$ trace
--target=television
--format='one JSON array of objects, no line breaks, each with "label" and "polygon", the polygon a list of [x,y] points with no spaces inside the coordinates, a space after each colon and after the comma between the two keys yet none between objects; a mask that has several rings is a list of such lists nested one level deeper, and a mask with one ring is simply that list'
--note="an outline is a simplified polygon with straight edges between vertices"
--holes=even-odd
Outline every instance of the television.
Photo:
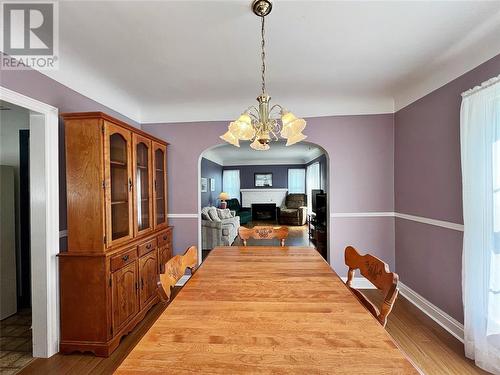
[{"label": "television", "polygon": [[323,193],[316,195],[316,203],[315,210],[316,218],[316,222],[322,225],[326,225],[327,221],[327,195]]},{"label": "television", "polygon": [[316,196],[319,194],[323,194],[323,190],[321,189],[313,189],[311,192],[312,200],[311,205],[312,203],[311,211],[312,209],[312,212],[316,213]]}]

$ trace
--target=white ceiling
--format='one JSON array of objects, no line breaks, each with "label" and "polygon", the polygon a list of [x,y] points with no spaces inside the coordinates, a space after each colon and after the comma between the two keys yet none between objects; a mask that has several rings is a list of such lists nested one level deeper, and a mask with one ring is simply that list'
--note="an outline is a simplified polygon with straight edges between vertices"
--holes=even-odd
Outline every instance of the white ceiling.
[{"label": "white ceiling", "polygon": [[264,153],[254,150],[249,147],[249,142],[241,142],[241,148],[226,144],[217,146],[205,152],[202,156],[205,158],[224,166],[249,165],[268,165],[291,164],[304,164],[309,162],[326,152],[316,145],[303,142],[286,147],[284,142],[279,141],[270,143],[271,148]]},{"label": "white ceiling", "polygon": [[[303,117],[342,114],[391,113],[500,53],[500,1],[488,1],[305,1],[275,0],[273,10],[267,21],[268,92],[274,100]],[[260,89],[259,19],[250,10],[251,0],[206,1],[60,1],[60,70],[44,73],[64,84],[142,123],[214,120],[228,120],[236,117],[245,108],[254,103]]]}]

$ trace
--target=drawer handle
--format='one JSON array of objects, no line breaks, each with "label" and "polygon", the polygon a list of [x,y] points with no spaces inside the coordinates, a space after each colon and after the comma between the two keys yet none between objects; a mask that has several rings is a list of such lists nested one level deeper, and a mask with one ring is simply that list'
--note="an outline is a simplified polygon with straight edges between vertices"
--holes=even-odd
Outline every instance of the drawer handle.
[{"label": "drawer handle", "polygon": [[149,249],[147,250],[151,249],[152,244],[147,244],[146,247],[146,249]]},{"label": "drawer handle", "polygon": [[163,238],[163,240],[167,240],[167,235],[164,235]]},{"label": "drawer handle", "polygon": [[125,261],[127,261],[129,259],[129,255],[124,255],[123,257],[122,255],[122,260]]}]

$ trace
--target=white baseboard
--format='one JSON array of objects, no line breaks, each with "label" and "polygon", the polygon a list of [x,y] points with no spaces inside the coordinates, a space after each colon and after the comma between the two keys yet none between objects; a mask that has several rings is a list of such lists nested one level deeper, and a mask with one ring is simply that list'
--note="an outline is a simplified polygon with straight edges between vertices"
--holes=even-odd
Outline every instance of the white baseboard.
[{"label": "white baseboard", "polygon": [[178,281],[175,285],[176,286],[182,287],[187,282],[191,276],[192,275],[183,275]]},{"label": "white baseboard", "polygon": [[459,322],[423,297],[401,282],[398,282],[399,293],[403,296],[447,331],[456,338],[463,343],[464,341],[464,326]]},{"label": "white baseboard", "polygon": [[[362,277],[354,277],[353,281],[352,282],[352,287],[355,289],[376,289],[376,288],[371,282],[366,279]],[[347,278],[348,277],[341,277],[344,283],[346,282]]]},{"label": "white baseboard", "polygon": [[[464,328],[462,324],[442,310],[401,282],[398,282],[399,293],[419,309],[461,342],[464,343]],[[352,284],[353,288],[358,289],[375,289],[375,286],[366,279],[362,277],[354,277]],[[345,284],[348,277],[341,277]]]}]

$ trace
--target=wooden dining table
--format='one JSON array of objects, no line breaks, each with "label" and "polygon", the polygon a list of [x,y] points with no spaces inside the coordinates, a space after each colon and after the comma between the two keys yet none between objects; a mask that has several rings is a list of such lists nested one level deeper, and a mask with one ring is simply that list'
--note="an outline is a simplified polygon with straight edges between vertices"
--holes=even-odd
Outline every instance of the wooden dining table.
[{"label": "wooden dining table", "polygon": [[307,247],[260,247],[216,247],[115,372],[119,374],[239,374],[243,373],[280,374],[417,374],[418,372],[398,348],[385,330],[346,287],[342,281],[315,249]]}]

